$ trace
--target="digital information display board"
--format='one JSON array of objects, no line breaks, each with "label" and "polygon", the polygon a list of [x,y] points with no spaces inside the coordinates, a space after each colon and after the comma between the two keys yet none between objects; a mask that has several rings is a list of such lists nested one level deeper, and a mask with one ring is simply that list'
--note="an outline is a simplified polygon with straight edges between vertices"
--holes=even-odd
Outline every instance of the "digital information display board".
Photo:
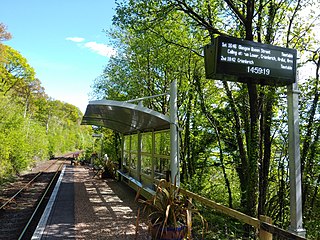
[{"label": "digital information display board", "polygon": [[208,78],[244,82],[248,82],[248,81],[262,84],[277,85],[283,86],[296,82],[296,63],[297,51],[293,49],[284,48],[230,37],[220,36],[215,39],[214,44],[205,46],[205,59],[206,77]]}]

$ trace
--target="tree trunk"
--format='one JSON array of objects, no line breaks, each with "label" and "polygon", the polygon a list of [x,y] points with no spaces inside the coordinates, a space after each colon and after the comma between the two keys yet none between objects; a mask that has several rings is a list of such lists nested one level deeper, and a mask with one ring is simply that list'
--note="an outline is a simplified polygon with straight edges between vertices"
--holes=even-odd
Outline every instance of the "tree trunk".
[{"label": "tree trunk", "polygon": [[247,187],[246,191],[247,199],[246,214],[251,215],[249,216],[257,217],[258,190],[259,183],[258,170],[259,148],[259,137],[258,114],[258,103],[257,86],[254,84],[248,83],[248,87],[250,107],[250,132],[247,146],[248,158],[248,167],[246,172],[248,181],[247,182]]},{"label": "tree trunk", "polygon": [[274,99],[275,91],[275,87],[269,87],[270,91],[267,94],[265,100],[265,106],[262,110],[261,119],[261,128],[260,133],[261,143],[260,150],[261,148],[260,159],[261,157],[259,176],[260,181],[259,190],[259,196],[258,215],[265,215],[265,205],[269,181],[269,173],[271,154],[271,145],[272,141],[271,136],[271,125],[273,113],[273,106],[275,98]]}]

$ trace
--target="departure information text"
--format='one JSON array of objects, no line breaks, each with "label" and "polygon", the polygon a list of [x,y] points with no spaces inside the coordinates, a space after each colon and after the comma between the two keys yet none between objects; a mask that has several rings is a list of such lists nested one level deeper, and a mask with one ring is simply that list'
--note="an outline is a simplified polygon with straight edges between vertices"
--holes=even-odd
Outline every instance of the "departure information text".
[{"label": "departure information text", "polygon": [[222,36],[219,36],[217,42],[217,58],[216,73],[223,74],[234,75],[240,77],[249,77],[265,79],[275,79],[279,81],[289,82],[295,82],[296,74],[296,50],[269,45],[245,40]]}]

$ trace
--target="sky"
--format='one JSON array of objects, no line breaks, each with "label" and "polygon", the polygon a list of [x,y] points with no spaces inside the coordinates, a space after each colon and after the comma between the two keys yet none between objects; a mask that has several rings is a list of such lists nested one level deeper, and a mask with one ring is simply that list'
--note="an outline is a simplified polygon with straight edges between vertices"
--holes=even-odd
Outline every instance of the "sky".
[{"label": "sky", "polygon": [[89,100],[89,94],[92,90],[93,80],[100,75],[107,64],[110,57],[117,52],[109,45],[110,42],[104,31],[111,28],[112,18],[114,14],[115,4],[114,0],[57,0],[53,1],[35,0],[0,0],[1,10],[0,21],[7,26],[7,31],[11,33],[12,39],[3,43],[12,47],[21,53],[35,70],[36,76],[41,82],[47,95],[54,99],[69,103],[76,106],[84,113]]}]

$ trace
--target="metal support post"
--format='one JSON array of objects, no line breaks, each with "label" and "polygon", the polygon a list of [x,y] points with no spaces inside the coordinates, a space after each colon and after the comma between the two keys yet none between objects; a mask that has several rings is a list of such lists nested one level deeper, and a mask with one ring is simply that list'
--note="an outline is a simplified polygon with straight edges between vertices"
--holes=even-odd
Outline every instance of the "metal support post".
[{"label": "metal support post", "polygon": [[137,162],[137,177],[138,181],[142,182],[141,181],[141,177],[142,161],[142,153],[141,155],[142,149],[142,135],[140,131],[138,133],[138,147],[137,151],[138,149]]},{"label": "metal support post", "polygon": [[121,134],[121,153],[120,166],[119,166],[121,171],[125,170],[124,169],[124,166],[123,165],[125,164],[124,159],[124,147],[125,139],[124,134]]},{"label": "metal support post", "polygon": [[101,132],[101,145],[100,158],[101,162],[104,158],[103,153],[103,146],[104,148],[103,143],[103,135]]},{"label": "metal support post", "polygon": [[[98,156],[101,161],[103,158],[103,133],[99,133],[101,134],[92,134],[92,137],[99,138],[100,138],[101,143],[99,144],[101,144],[100,147],[101,148],[100,151],[100,156]],[[91,157],[91,165],[93,165],[93,160]]]},{"label": "metal support post", "polygon": [[152,131],[152,154],[151,152],[152,158],[152,164],[151,162],[152,166],[151,177],[153,180],[155,177],[155,164],[156,166],[155,158],[155,154],[156,150],[155,145],[156,141],[155,140],[155,133],[156,132]]},{"label": "metal support post", "polygon": [[302,213],[302,190],[301,183],[302,185],[301,176],[300,147],[299,122],[298,104],[299,98],[299,94],[297,82],[287,86],[287,94],[288,116],[288,124],[289,144],[288,148],[289,160],[290,189],[290,215],[291,221],[289,230],[296,234],[301,236],[305,236],[306,232],[303,228]]},{"label": "metal support post", "polygon": [[178,116],[177,95],[177,81],[175,80],[171,83],[170,90],[170,160],[171,180],[173,184],[175,180],[177,186],[180,186],[180,176],[179,149],[179,145],[178,124]]}]

